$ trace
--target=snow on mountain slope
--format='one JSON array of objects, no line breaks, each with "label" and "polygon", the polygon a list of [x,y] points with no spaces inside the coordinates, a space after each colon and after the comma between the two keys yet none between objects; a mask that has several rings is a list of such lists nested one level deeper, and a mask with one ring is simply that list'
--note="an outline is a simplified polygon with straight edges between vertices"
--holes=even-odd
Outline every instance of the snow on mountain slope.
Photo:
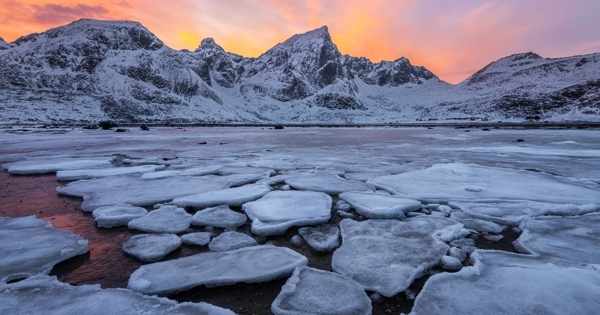
[{"label": "snow on mountain slope", "polygon": [[194,52],[172,50],[138,22],[120,21],[103,21],[83,19],[61,27],[22,37],[9,45],[0,39],[0,115],[2,123],[91,123],[107,119],[124,122],[235,123],[379,123],[477,116],[507,120],[544,119],[597,120],[600,116],[600,54],[553,59],[545,59],[532,53],[512,55],[492,63],[458,85],[447,84],[423,67],[413,66],[407,58],[374,63],[367,59],[341,55],[325,27],[293,36],[256,58],[248,58],[227,52],[210,38],[205,38]]}]

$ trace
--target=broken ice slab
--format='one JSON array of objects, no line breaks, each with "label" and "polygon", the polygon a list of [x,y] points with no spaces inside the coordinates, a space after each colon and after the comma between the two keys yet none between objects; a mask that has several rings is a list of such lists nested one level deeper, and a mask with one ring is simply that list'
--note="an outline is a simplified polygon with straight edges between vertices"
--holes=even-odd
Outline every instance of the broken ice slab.
[{"label": "broken ice slab", "polygon": [[209,226],[223,228],[227,229],[231,229],[244,225],[248,218],[245,214],[234,211],[233,212],[227,204],[219,206],[198,211],[193,215],[191,224],[198,226]]},{"label": "broken ice slab", "polygon": [[371,179],[366,183],[396,194],[410,196],[427,203],[444,203],[450,201],[478,201],[493,202],[522,200],[563,204],[567,203],[578,204],[600,204],[600,191],[591,189],[560,177],[542,173],[537,173],[521,170],[482,166],[471,164],[453,163],[449,164],[437,164],[423,170],[408,172],[396,175],[378,177]]},{"label": "broken ice slab", "polygon": [[128,241],[123,242],[123,250],[130,255],[144,262],[154,262],[163,258],[167,255],[181,246],[182,241],[176,234],[140,234],[132,236]]},{"label": "broken ice slab", "polygon": [[306,241],[310,247],[317,251],[327,252],[332,251],[340,246],[339,238],[340,236],[340,231],[338,227],[327,224],[317,225],[318,226],[301,227],[298,231],[300,235]]},{"label": "broken ice slab", "polygon": [[182,242],[188,245],[192,245],[203,246],[207,245],[210,242],[212,234],[209,232],[193,232],[195,233],[190,233],[182,235],[181,238]]},{"label": "broken ice slab", "polygon": [[161,205],[158,209],[151,211],[146,215],[129,221],[128,226],[129,228],[151,233],[181,233],[187,230],[190,225],[192,216],[183,209],[172,205]]},{"label": "broken ice slab", "polygon": [[367,290],[374,291],[388,297],[393,296],[405,290],[412,284],[413,280],[423,275],[430,267],[435,266],[446,253],[449,246],[433,236],[437,231],[458,224],[450,219],[431,217],[415,217],[404,221],[388,220],[366,220],[361,222],[345,219],[340,222],[343,241],[342,246],[334,252],[332,260],[332,268],[335,272],[348,276],[358,282]]},{"label": "broken ice slab", "polygon": [[89,285],[73,286],[60,282],[54,277],[38,275],[19,282],[6,285],[0,283],[0,314],[37,314],[52,315],[75,314],[98,315],[140,314],[151,315],[173,314],[226,315],[236,315],[232,311],[211,305],[203,302],[199,303],[192,303],[188,302],[180,303],[167,299],[143,295],[127,289],[103,289],[98,285]]},{"label": "broken ice slab", "polygon": [[328,221],[331,215],[332,200],[330,196],[320,192],[304,191],[274,191],[267,194],[262,198],[258,200],[244,204],[242,208],[246,213],[253,223],[251,228],[253,233],[261,236],[278,235],[282,234],[289,228],[293,226],[314,225],[324,223]]},{"label": "broken ice slab", "polygon": [[305,267],[295,269],[292,275],[283,286],[279,294],[272,304],[271,311],[276,315],[303,314],[354,315],[370,315],[372,311],[371,301],[360,284],[353,280],[345,276],[331,272]]},{"label": "broken ice slab", "polygon": [[118,205],[101,207],[94,210],[92,214],[98,226],[98,227],[109,228],[120,226],[127,225],[129,221],[137,218],[142,217],[148,214],[147,210],[143,208],[129,205],[125,204],[116,204]]},{"label": "broken ice slab", "polygon": [[597,270],[574,267],[561,267],[542,261],[535,257],[499,251],[476,251],[472,256],[474,266],[464,268],[456,273],[442,273],[434,275],[429,279],[416,299],[411,315],[462,314],[468,315],[485,314],[495,315],[506,314],[544,314],[551,315],[574,314],[590,315],[597,314],[600,307],[598,296],[600,289],[600,274]]},{"label": "broken ice slab", "polygon": [[166,166],[144,165],[140,166],[128,167],[116,167],[97,169],[66,170],[57,171],[56,176],[57,180],[62,181],[72,181],[113,176],[140,176],[143,174],[158,171],[164,169]]},{"label": "broken ice slab", "polygon": [[8,163],[3,166],[10,174],[19,175],[33,175],[55,173],[58,171],[83,169],[97,167],[105,167],[110,166],[115,157],[105,157],[101,158],[73,158],[47,159],[36,158],[28,159],[23,161]]},{"label": "broken ice slab", "polygon": [[316,175],[300,175],[289,178],[285,180],[285,183],[298,190],[303,190],[321,192],[331,195],[338,195],[347,191],[373,191],[374,189],[370,186],[358,181],[347,180],[337,176],[325,174],[323,175],[318,174]]},{"label": "broken ice slab", "polygon": [[225,232],[214,238],[208,245],[211,251],[219,252],[237,249],[239,248],[253,246],[258,245],[257,241],[249,235],[242,233],[231,231]]},{"label": "broken ice slab", "polygon": [[134,291],[146,294],[155,294],[168,295],[202,285],[211,286],[220,286],[229,285],[241,282],[250,283],[265,282],[290,275],[296,267],[306,266],[307,258],[291,249],[266,245],[262,245],[221,252],[207,252],[172,260],[144,265],[137,269],[130,277],[128,287]]},{"label": "broken ice slab", "polygon": [[389,195],[383,195],[371,193],[359,192],[343,192],[339,197],[350,204],[359,214],[368,219],[403,219],[407,213],[421,209],[421,203],[413,198],[409,198]]},{"label": "broken ice slab", "polygon": [[232,188],[211,191],[174,199],[173,203],[181,207],[192,207],[198,209],[209,207],[213,207],[221,205],[240,206],[244,203],[258,199],[270,191],[272,189],[267,185],[259,185],[248,185]]},{"label": "broken ice slab", "polygon": [[54,266],[58,263],[78,255],[84,254],[89,250],[88,241],[69,231],[53,228],[49,222],[39,219],[34,216],[16,218],[0,217],[0,281],[8,281],[21,278],[25,278],[39,273],[48,274]]}]

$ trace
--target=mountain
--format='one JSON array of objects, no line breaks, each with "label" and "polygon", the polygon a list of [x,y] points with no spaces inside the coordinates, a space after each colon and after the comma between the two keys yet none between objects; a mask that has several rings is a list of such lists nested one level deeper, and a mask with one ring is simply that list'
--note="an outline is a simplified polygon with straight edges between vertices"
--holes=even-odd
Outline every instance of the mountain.
[{"label": "mountain", "polygon": [[374,63],[363,57],[359,58],[340,54],[325,26],[305,33],[295,35],[256,58],[248,58],[225,51],[211,38],[204,39],[195,51],[171,49],[139,23],[127,21],[105,21],[82,19],[67,25],[22,37],[9,44],[0,39],[0,116],[3,123],[91,123],[108,119],[121,122],[238,123],[380,123],[477,116],[495,119],[521,120],[525,118],[587,120],[597,120],[600,114],[600,54],[553,59],[546,59],[532,53],[513,55],[493,62],[458,85],[447,84],[423,67],[413,66],[407,58]]}]

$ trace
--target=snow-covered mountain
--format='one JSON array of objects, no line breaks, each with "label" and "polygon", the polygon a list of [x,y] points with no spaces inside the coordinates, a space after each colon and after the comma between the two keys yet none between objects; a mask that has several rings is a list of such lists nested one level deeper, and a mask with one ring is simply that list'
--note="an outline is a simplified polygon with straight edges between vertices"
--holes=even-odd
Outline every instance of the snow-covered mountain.
[{"label": "snow-covered mountain", "polygon": [[363,57],[359,58],[341,54],[332,40],[326,27],[293,36],[256,58],[248,58],[227,52],[210,38],[204,39],[195,51],[173,50],[137,22],[81,19],[65,26],[22,37],[9,44],[0,39],[0,115],[2,123],[90,123],[108,119],[124,122],[244,123],[378,123],[412,121],[422,119],[477,116],[504,119],[540,118],[545,119],[597,120],[600,116],[600,54],[546,60],[532,53],[513,55],[492,63],[456,86],[442,81],[424,67],[413,66],[407,58],[374,63]]}]

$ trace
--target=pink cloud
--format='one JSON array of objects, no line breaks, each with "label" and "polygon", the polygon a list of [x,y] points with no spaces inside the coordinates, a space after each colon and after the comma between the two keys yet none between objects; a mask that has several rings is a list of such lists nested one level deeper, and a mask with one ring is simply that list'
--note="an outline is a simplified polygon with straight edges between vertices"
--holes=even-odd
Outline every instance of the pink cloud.
[{"label": "pink cloud", "polygon": [[67,6],[58,4],[48,3],[50,4],[38,5],[33,5],[33,9],[32,20],[39,23],[49,24],[66,23],[82,18],[107,18],[110,11],[100,5],[90,5],[79,3]]}]

